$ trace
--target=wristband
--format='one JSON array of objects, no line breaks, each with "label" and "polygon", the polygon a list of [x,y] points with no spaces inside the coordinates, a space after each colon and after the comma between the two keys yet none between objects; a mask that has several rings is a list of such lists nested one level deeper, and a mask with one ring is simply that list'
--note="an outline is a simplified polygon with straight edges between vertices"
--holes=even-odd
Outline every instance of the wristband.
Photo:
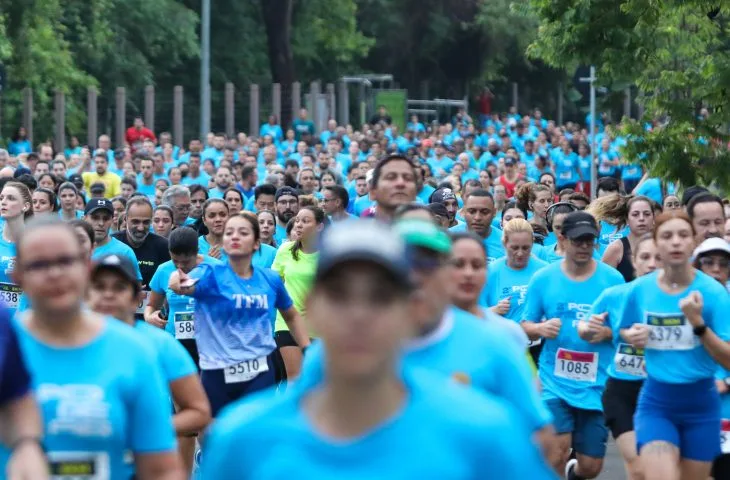
[{"label": "wristband", "polygon": [[708,327],[706,326],[708,325],[701,325],[693,328],[693,334],[701,338],[706,332]]},{"label": "wristband", "polygon": [[26,436],[20,438],[11,445],[11,451],[14,451],[24,444],[27,443],[35,443],[45,454],[45,449],[42,442],[40,438],[31,436]]}]

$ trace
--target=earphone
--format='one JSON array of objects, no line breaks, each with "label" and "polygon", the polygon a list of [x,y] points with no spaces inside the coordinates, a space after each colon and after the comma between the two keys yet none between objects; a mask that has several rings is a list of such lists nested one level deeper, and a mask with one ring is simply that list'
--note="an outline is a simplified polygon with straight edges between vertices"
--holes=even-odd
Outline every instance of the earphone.
[{"label": "earphone", "polygon": [[567,207],[567,211],[563,213],[569,213],[579,210],[576,206],[569,202],[558,202],[553,204],[547,209],[546,214],[546,219],[547,227],[549,232],[553,232],[552,223],[553,218],[555,214],[555,209],[560,206],[564,206]]}]

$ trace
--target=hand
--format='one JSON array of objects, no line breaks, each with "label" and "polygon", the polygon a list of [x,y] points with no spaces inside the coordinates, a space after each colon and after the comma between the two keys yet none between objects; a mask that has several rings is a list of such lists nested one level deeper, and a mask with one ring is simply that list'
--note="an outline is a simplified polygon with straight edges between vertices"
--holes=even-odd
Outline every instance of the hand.
[{"label": "hand", "polygon": [[649,338],[650,328],[648,325],[640,324],[633,324],[630,328],[623,331],[623,336],[625,340],[635,347],[640,348],[644,348],[647,343]]},{"label": "hand", "polygon": [[493,311],[498,314],[500,315],[504,315],[508,313],[510,309],[510,298],[508,297],[499,301],[497,305],[493,307]]},{"label": "hand", "polygon": [[175,292],[181,295],[191,295],[194,290],[194,286],[187,283],[191,281],[191,278],[184,272],[179,268],[171,274],[169,282],[169,288]]},{"label": "hand", "polygon": [[548,339],[555,339],[559,334],[562,323],[559,318],[554,318],[541,323],[541,336]]},{"label": "hand", "polygon": [[605,330],[605,323],[607,316],[607,312],[595,315],[591,315],[591,316],[588,322],[585,322],[586,326],[586,330],[590,339],[588,341],[591,343],[599,343],[605,340],[604,334]]},{"label": "hand", "polygon": [[13,451],[7,465],[8,480],[41,480],[49,478],[49,474],[46,457],[39,445],[31,441],[27,441],[17,446]]},{"label": "hand", "polygon": [[208,254],[210,256],[217,259],[220,259],[221,255],[220,245],[214,245],[212,246],[211,246],[209,251]]},{"label": "hand", "polygon": [[159,328],[163,329],[166,327],[167,321],[166,319],[162,318],[160,314],[161,314],[160,310],[156,310],[150,315],[145,317],[145,321]]},{"label": "hand", "polygon": [[680,300],[679,305],[685,316],[693,327],[697,327],[705,324],[702,318],[702,312],[704,304],[702,294],[698,291],[692,291],[688,296]]}]

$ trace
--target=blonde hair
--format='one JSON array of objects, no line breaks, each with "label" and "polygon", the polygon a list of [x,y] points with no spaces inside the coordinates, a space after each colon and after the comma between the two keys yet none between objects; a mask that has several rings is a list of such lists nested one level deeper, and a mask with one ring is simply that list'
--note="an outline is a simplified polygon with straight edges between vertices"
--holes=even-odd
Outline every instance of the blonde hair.
[{"label": "blonde hair", "polygon": [[634,203],[645,202],[649,205],[653,213],[656,211],[655,203],[650,199],[644,196],[627,195],[625,196],[615,193],[596,199],[587,206],[586,211],[595,217],[597,222],[603,221],[620,229],[627,225],[629,213],[631,208]]},{"label": "blonde hair", "polygon": [[508,241],[509,235],[519,233],[529,233],[531,239],[533,236],[533,229],[530,223],[524,219],[520,218],[515,218],[503,225],[503,242],[505,245]]}]

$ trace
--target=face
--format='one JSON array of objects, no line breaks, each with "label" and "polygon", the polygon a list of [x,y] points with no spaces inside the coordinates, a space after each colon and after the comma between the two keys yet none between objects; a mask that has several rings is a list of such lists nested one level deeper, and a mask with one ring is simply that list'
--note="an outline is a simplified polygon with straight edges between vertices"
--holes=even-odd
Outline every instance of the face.
[{"label": "face", "polygon": [[186,220],[190,214],[192,205],[191,198],[186,195],[182,195],[175,198],[174,196],[171,207],[172,207],[174,214],[173,222],[177,225],[183,225]]},{"label": "face", "polygon": [[152,223],[153,221],[154,230],[156,234],[167,238],[172,228],[173,224],[172,218],[168,212],[164,210],[158,210],[154,212]]},{"label": "face", "polygon": [[675,267],[687,263],[692,254],[694,246],[694,239],[692,229],[688,223],[681,219],[672,219],[660,225],[656,231],[656,245],[664,265],[668,267]]},{"label": "face", "polygon": [[553,201],[552,194],[548,191],[538,191],[535,200],[531,205],[533,212],[537,217],[541,218],[545,218],[546,213],[548,208],[552,205]]},{"label": "face", "polygon": [[217,186],[221,189],[225,189],[229,187],[232,182],[232,178],[230,170],[226,168],[220,167],[216,173],[215,179]]},{"label": "face", "polygon": [[547,176],[543,176],[540,180],[540,183],[547,186],[554,195],[555,188],[555,184],[554,180],[551,176],[545,175]]},{"label": "face", "polygon": [[153,161],[149,160],[143,160],[140,164],[140,171],[143,177],[147,180],[151,179],[153,177],[154,169],[154,165]]},{"label": "face", "polygon": [[456,214],[458,210],[458,203],[456,199],[445,200],[444,205],[448,214],[448,221],[453,222],[454,221]]},{"label": "face", "polygon": [[696,231],[696,240],[698,244],[707,238],[724,236],[725,224],[724,211],[723,206],[716,202],[704,202],[695,204],[694,209],[693,224]]},{"label": "face", "polygon": [[197,255],[182,255],[170,253],[171,260],[176,268],[180,269],[184,272],[187,273],[197,266]]},{"label": "face", "polygon": [[227,192],[224,198],[231,212],[239,212],[243,209],[241,198],[241,196],[235,192]]},{"label": "face", "polygon": [[218,202],[214,202],[208,206],[204,214],[204,222],[206,226],[213,235],[219,236],[223,234],[224,227],[229,215],[229,212],[225,205]]},{"label": "face", "polygon": [[273,236],[275,229],[276,223],[274,217],[267,213],[258,216],[259,225],[261,240],[266,242],[270,241]]},{"label": "face", "polygon": [[38,178],[42,175],[50,172],[49,164],[45,163],[38,163],[35,168],[35,174],[36,178]]},{"label": "face", "polygon": [[19,248],[19,261],[15,271],[16,281],[38,311],[53,312],[57,314],[79,310],[88,281],[88,257],[82,249],[74,232],[63,226],[52,226],[34,230],[26,234]]},{"label": "face", "polygon": [[283,224],[287,222],[299,212],[299,203],[298,198],[292,195],[281,195],[276,202],[276,212],[279,219]]},{"label": "face", "polygon": [[525,219],[524,213],[518,208],[510,208],[503,212],[502,221],[502,225],[504,225],[514,218],[518,218]]},{"label": "face", "polygon": [[655,243],[653,239],[641,241],[633,260],[634,269],[635,269],[637,277],[650,273],[661,267],[661,260]]},{"label": "face", "polygon": [[505,249],[507,256],[507,262],[510,268],[520,270],[525,268],[529,261],[533,244],[533,236],[528,232],[516,232],[510,234],[504,238]]},{"label": "face", "polygon": [[246,218],[238,217],[231,217],[225,225],[222,242],[224,250],[229,257],[243,257],[252,255],[259,246],[259,241],[256,240],[253,228],[251,224]]},{"label": "face", "polygon": [[332,191],[328,190],[324,190],[323,195],[324,198],[323,203],[323,208],[328,215],[331,215],[341,210],[342,207],[339,199]]},{"label": "face", "polygon": [[403,204],[409,203],[415,200],[417,191],[415,175],[413,167],[408,161],[402,160],[396,160],[390,162],[383,167],[381,171],[377,186],[374,186],[373,190],[375,198],[378,204],[384,205],[389,208],[394,208]]},{"label": "face", "polygon": [[133,287],[130,282],[117,273],[109,270],[101,270],[95,274],[91,280],[88,296],[88,303],[92,310],[98,313],[114,316],[115,318],[124,319],[134,315],[138,304],[138,300]]},{"label": "face", "polygon": [[23,199],[20,192],[17,188],[10,186],[5,186],[0,193],[0,217],[5,219],[18,217],[24,215],[26,211],[33,207],[32,205]]},{"label": "face", "polygon": [[576,239],[567,239],[563,244],[566,259],[569,259],[578,265],[586,265],[592,260],[593,250],[595,246],[595,237],[588,235],[587,236],[583,236]]},{"label": "face", "polygon": [[483,237],[488,233],[495,214],[494,202],[492,198],[486,197],[480,197],[472,195],[468,197],[464,206],[463,213],[469,230],[474,232]]},{"label": "face", "polygon": [[663,210],[677,210],[681,208],[681,204],[679,198],[673,195],[669,195],[664,198],[663,205]]},{"label": "face", "polygon": [[32,194],[33,213],[37,214],[44,213],[52,211],[52,206],[49,199],[48,195],[43,192],[37,191]]},{"label": "face", "polygon": [[367,192],[367,183],[365,179],[359,179],[357,180],[356,181],[356,192],[358,196],[362,196],[366,194]]},{"label": "face", "polygon": [[59,196],[61,208],[68,211],[75,209],[75,207],[77,196],[73,190],[69,188],[65,188],[59,192]]},{"label": "face", "polygon": [[181,172],[179,168],[172,168],[169,172],[168,177],[172,185],[176,185],[180,183],[182,178]]},{"label": "face", "polygon": [[206,200],[205,196],[205,192],[199,191],[191,195],[190,201],[191,205],[190,217],[198,219],[201,218],[203,205]]},{"label": "face", "polygon": [[494,188],[494,197],[495,201],[500,202],[502,202],[506,200],[506,190],[504,186],[502,185],[495,185]]},{"label": "face", "polygon": [[730,276],[730,256],[723,252],[710,252],[701,256],[697,261],[702,272],[710,276],[722,284],[723,286],[726,285]]},{"label": "face", "polygon": [[298,211],[293,228],[293,233],[295,237],[301,240],[310,239],[320,231],[322,226],[318,224],[314,214],[311,210],[307,209]]},{"label": "face", "polygon": [[133,186],[125,183],[124,182],[121,186],[121,194],[124,198],[128,199],[133,194],[134,194],[135,190]]},{"label": "face", "polygon": [[650,204],[644,201],[636,201],[631,204],[628,216],[628,225],[630,229],[635,235],[640,236],[651,231],[653,229],[654,219],[653,211]]},{"label": "face", "polygon": [[328,174],[326,174],[322,176],[321,182],[323,187],[336,185],[336,182],[333,176]]},{"label": "face", "polygon": [[322,339],[326,353],[328,375],[334,378],[353,380],[369,379],[391,367],[402,343],[410,335],[410,326],[401,319],[409,318],[411,312],[407,298],[398,292],[389,276],[379,267],[365,263],[349,263],[335,269],[322,284],[316,286],[307,301],[307,312],[314,328]]},{"label": "face", "polygon": [[98,244],[106,240],[108,236],[113,220],[114,215],[110,212],[106,210],[96,210],[86,217],[93,229],[95,234],[95,242]]},{"label": "face", "polygon": [[128,209],[127,213],[126,226],[128,235],[134,244],[138,245],[142,244],[149,234],[153,216],[153,212],[150,206],[143,204],[134,204]]},{"label": "face", "polygon": [[491,180],[487,171],[483,170],[479,172],[479,180],[483,188],[488,189],[491,187]]},{"label": "face", "polygon": [[487,260],[483,247],[471,239],[463,239],[454,243],[452,247],[452,279],[451,284],[455,287],[452,292],[454,304],[462,305],[470,305],[476,303],[486,282]]},{"label": "face", "polygon": [[106,158],[102,156],[97,156],[95,160],[96,171],[98,175],[103,175],[107,170],[108,166],[108,162]]}]

